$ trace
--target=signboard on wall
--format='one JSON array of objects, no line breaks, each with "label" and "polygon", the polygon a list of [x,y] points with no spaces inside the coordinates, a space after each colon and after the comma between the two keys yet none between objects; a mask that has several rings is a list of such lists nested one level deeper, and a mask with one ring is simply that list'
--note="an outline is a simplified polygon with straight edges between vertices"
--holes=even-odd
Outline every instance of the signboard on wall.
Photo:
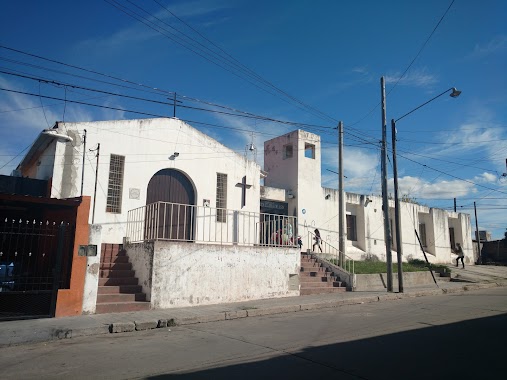
[{"label": "signboard on wall", "polygon": [[263,213],[273,214],[280,215],[288,216],[288,203],[286,202],[275,201],[269,200],[260,200],[260,212]]}]

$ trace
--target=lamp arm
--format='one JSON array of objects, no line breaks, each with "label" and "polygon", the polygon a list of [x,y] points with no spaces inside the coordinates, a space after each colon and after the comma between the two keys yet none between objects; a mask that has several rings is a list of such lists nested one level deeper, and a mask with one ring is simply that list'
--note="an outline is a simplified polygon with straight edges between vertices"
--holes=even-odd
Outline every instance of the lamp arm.
[{"label": "lamp arm", "polygon": [[443,95],[447,93],[448,91],[453,90],[453,87],[450,88],[446,90],[434,97],[422,104],[410,111],[403,115],[394,121],[396,122],[402,119],[412,113],[431,102]]}]

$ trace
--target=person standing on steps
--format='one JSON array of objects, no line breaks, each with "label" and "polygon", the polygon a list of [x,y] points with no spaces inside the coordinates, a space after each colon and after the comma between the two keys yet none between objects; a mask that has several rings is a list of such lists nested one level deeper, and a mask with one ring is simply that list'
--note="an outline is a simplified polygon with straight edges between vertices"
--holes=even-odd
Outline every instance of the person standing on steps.
[{"label": "person standing on steps", "polygon": [[458,244],[457,242],[455,251],[458,256],[456,260],[456,267],[458,267],[459,261],[461,258],[461,261],[463,269],[465,268],[464,263],[464,252],[459,242]]},{"label": "person standing on steps", "polygon": [[318,246],[319,249],[322,254],[321,242],[321,238],[320,231],[317,229],[315,229],[314,232],[315,234],[314,239],[315,241],[312,247],[312,252],[315,252],[315,246]]}]

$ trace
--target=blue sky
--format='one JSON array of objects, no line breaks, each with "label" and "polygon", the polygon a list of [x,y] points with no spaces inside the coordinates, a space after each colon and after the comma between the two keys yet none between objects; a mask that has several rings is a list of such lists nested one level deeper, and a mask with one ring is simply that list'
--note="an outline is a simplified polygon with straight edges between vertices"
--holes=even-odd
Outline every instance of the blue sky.
[{"label": "blue sky", "polygon": [[[491,231],[496,238],[503,237],[507,222],[507,170],[507,22],[507,2],[499,0],[453,0],[395,1],[344,1],[138,0],[38,1],[19,0],[0,2],[0,67],[1,71],[165,102],[175,91],[184,106],[212,108],[193,98],[264,116],[308,125],[300,128],[320,134],[323,142],[323,186],[337,188],[337,169],[337,135],[334,128],[340,119],[345,124],[345,186],[347,191],[380,195],[379,141],[381,137],[380,78],[386,77],[387,119],[397,118],[452,86],[464,91],[459,98],[441,97],[398,122],[398,164],[400,192],[425,205],[452,209],[455,196],[459,210],[473,214],[473,201],[477,203],[479,228]],[[172,107],[35,81],[0,72],[0,88],[86,102],[119,109],[104,109],[0,90],[0,174],[9,174],[23,155],[18,156],[42,130],[58,120],[81,121],[147,117],[121,110],[135,110],[158,115],[172,116]],[[264,120],[240,117],[179,107],[176,115],[241,153],[252,138],[258,148],[257,159],[262,165],[263,141],[298,127]],[[10,50],[6,47],[145,85],[141,87],[122,82],[132,88],[118,87],[102,82],[119,83],[115,80]],[[143,15],[158,25],[156,31],[123,13],[122,6]],[[186,33],[179,44],[174,42],[176,30]],[[150,88],[162,89],[169,92],[155,94]],[[392,167],[390,159],[388,170],[392,184]],[[248,76],[237,68],[250,69]],[[188,24],[181,23],[167,9]]]}]

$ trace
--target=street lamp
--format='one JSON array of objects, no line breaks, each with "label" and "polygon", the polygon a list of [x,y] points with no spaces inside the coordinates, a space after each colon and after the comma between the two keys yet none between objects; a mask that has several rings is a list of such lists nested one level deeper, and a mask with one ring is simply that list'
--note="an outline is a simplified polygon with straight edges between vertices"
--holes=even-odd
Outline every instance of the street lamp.
[{"label": "street lamp", "polygon": [[443,95],[451,91],[450,96],[454,98],[458,97],[462,92],[453,87],[439,94],[431,99],[396,119],[391,119],[392,135],[392,144],[393,166],[394,188],[395,214],[396,243],[397,253],[398,277],[399,292],[403,294],[403,283],[402,260],[402,243],[400,221],[400,209],[399,205],[398,182],[396,151],[396,122],[402,119],[417,110]]}]

